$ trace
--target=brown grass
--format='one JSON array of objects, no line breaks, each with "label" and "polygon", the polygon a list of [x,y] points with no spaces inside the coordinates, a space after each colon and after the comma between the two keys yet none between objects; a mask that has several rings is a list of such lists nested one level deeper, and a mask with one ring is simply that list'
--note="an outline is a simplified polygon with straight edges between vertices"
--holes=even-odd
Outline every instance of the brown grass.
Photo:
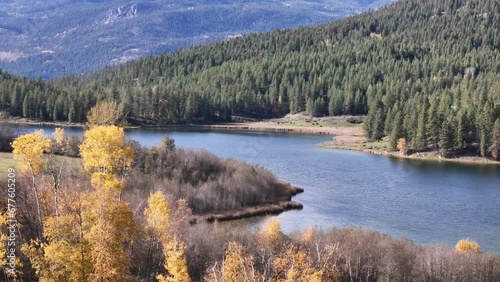
[{"label": "brown grass", "polygon": [[4,178],[7,174],[7,169],[10,168],[14,168],[16,164],[16,160],[14,160],[12,154],[10,153],[0,153],[0,180],[3,180]]},{"label": "brown grass", "polygon": [[191,219],[191,223],[196,223],[204,221],[209,222],[234,220],[252,217],[261,216],[272,215],[276,215],[288,210],[300,210],[304,207],[301,203],[294,201],[282,201],[277,203],[262,204],[257,206],[243,208],[237,210],[227,211],[219,213],[212,213],[200,215],[196,215]]}]

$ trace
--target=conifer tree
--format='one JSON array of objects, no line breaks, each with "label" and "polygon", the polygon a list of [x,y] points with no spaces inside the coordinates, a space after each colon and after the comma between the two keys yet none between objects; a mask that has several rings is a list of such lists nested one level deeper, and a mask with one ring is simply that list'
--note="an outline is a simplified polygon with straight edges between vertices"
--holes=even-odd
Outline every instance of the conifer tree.
[{"label": "conifer tree", "polygon": [[416,132],[416,134],[413,142],[414,146],[413,146],[415,150],[420,151],[426,150],[427,148],[427,134],[426,130],[427,112],[427,105],[426,100],[424,97],[424,102],[420,105],[420,109],[418,117]]},{"label": "conifer tree", "polygon": [[457,127],[454,138],[454,150],[459,154],[461,154],[463,150],[466,146],[466,140],[468,131],[467,127],[468,129],[467,117],[464,111],[460,111],[458,118],[458,122]]},{"label": "conifer tree", "polygon": [[438,146],[439,146],[439,152],[441,156],[446,158],[450,156],[451,154],[451,150],[453,147],[453,142],[452,144],[453,137],[451,133],[451,127],[450,123],[447,118],[442,123],[441,127]]},{"label": "conifer tree", "polygon": [[371,139],[375,141],[380,141],[384,136],[384,123],[385,119],[383,109],[379,108],[376,113],[373,126],[373,131]]},{"label": "conifer tree", "polygon": [[491,156],[496,160],[500,160],[500,118],[497,118],[494,124],[492,132],[492,138],[491,142],[492,144],[490,148]]},{"label": "conifer tree", "polygon": [[391,150],[395,150],[397,145],[398,139],[402,137],[403,137],[403,120],[401,114],[400,110],[399,112],[399,107],[396,103],[396,105],[394,108],[394,112],[396,113],[392,122],[392,126],[390,134],[389,145]]},{"label": "conifer tree", "polygon": [[484,157],[488,155],[488,148],[490,147],[491,141],[491,130],[492,126],[491,119],[492,115],[491,114],[491,108],[490,104],[487,102],[483,105],[482,111],[479,115],[479,123],[480,145],[479,143],[480,149],[480,154]]}]

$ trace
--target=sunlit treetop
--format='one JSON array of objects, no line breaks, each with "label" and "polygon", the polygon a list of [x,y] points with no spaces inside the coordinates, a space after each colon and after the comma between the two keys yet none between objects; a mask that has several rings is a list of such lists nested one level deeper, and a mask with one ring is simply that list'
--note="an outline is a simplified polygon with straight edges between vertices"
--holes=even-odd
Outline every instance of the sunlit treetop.
[{"label": "sunlit treetop", "polygon": [[474,241],[470,239],[463,239],[458,241],[455,247],[456,251],[461,252],[470,252],[468,251],[476,252],[480,252],[481,250],[480,246]]},{"label": "sunlit treetop", "polygon": [[25,134],[18,137],[11,143],[13,150],[14,158],[19,160],[17,166],[18,170],[22,173],[32,173],[36,175],[40,173],[43,167],[43,154],[49,151],[52,144],[51,140],[47,138],[44,134],[43,130],[38,130],[33,133],[29,134]]},{"label": "sunlit treetop", "polygon": [[125,184],[123,177],[125,173],[131,165],[135,157],[134,151],[132,147],[127,145],[125,139],[125,134],[123,129],[116,126],[95,126],[85,132],[85,140],[80,147],[80,153],[83,160],[84,169],[91,175],[92,184],[96,188],[100,187],[114,189],[118,191],[122,190]]}]

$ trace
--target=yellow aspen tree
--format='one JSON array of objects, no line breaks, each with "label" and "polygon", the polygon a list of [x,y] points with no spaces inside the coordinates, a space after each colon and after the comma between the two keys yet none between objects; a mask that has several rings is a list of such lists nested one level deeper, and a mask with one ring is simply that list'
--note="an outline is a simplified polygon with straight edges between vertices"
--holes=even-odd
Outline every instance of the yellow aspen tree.
[{"label": "yellow aspen tree", "polygon": [[75,281],[87,281],[92,270],[92,264],[89,244],[82,239],[80,224],[74,215],[66,214],[62,214],[56,221],[56,217],[51,217],[46,220],[44,232],[47,243],[41,243],[36,241],[23,245],[22,251],[29,259],[40,281],[52,282]]},{"label": "yellow aspen tree", "polygon": [[244,282],[263,281],[264,277],[262,274],[256,271],[254,266],[253,257],[249,255],[245,247],[236,242],[230,242],[227,247],[224,257],[224,261],[220,267],[215,266],[207,271],[207,274],[204,280],[207,281],[240,281]]},{"label": "yellow aspen tree", "polygon": [[302,236],[301,241],[308,244],[312,243],[314,239],[315,233],[314,229],[313,228],[309,228],[305,230]]},{"label": "yellow aspen tree", "polygon": [[95,281],[130,281],[130,256],[126,249],[132,242],[137,232],[133,218],[132,212],[128,204],[117,199],[112,190],[93,191],[88,196],[84,205],[83,219],[84,239],[89,244],[92,262],[92,273],[89,274],[90,280]]},{"label": "yellow aspen tree", "polygon": [[169,272],[167,276],[162,275],[158,275],[157,278],[160,282],[189,282],[190,280],[188,272],[187,261],[185,255],[185,251],[186,247],[185,243],[181,241],[176,238],[172,238],[172,239],[165,243],[163,243],[163,251],[165,258],[165,262],[164,267]]},{"label": "yellow aspen tree", "polygon": [[125,247],[131,244],[136,233],[132,212],[128,204],[121,201],[115,197],[120,194],[125,186],[125,173],[130,167],[134,159],[134,149],[126,144],[124,130],[116,126],[95,126],[85,132],[85,139],[80,148],[84,169],[91,175],[91,183],[95,190],[87,198],[83,211],[84,239],[89,243],[93,267],[90,279],[96,281],[124,281],[129,280],[130,257]]},{"label": "yellow aspen tree", "polygon": [[67,193],[62,194],[61,208],[59,217],[49,217],[44,220],[44,242],[34,241],[24,244],[21,251],[27,256],[37,276],[40,281],[88,281],[90,275],[93,271],[93,265],[90,244],[84,237],[84,233],[88,231],[83,229],[83,206],[88,198],[88,193],[83,190],[81,186],[76,185],[72,185],[71,190],[61,190]]},{"label": "yellow aspen tree", "polygon": [[406,139],[404,138],[399,138],[397,142],[397,148],[399,151],[401,155],[406,155],[408,152],[408,144]]},{"label": "yellow aspen tree", "polygon": [[20,160],[17,164],[17,168],[19,172],[30,175],[32,184],[32,188],[34,195],[37,208],[37,214],[39,225],[40,237],[43,232],[43,224],[39,196],[35,176],[39,174],[43,167],[43,154],[51,149],[51,141],[44,135],[43,130],[38,130],[33,133],[21,135],[14,140],[11,145],[13,149],[14,158]]},{"label": "yellow aspen tree", "polygon": [[148,227],[152,230],[154,234],[161,238],[161,237],[168,238],[168,234],[170,225],[170,221],[171,213],[169,203],[165,199],[165,195],[161,192],[156,192],[149,197],[148,202],[148,208],[144,211],[146,218]]},{"label": "yellow aspen tree", "polygon": [[8,238],[6,234],[7,217],[6,214],[1,213],[0,216],[0,268],[4,268],[7,264],[7,246],[6,242]]},{"label": "yellow aspen tree", "polygon": [[[16,277],[21,274],[20,270],[23,266],[19,256],[13,257],[9,256],[10,249],[17,248],[8,242],[13,243],[9,239],[7,228],[9,227],[9,218],[10,212],[8,211],[5,213],[0,213],[0,269],[3,269],[6,276],[13,279],[13,281],[16,281]],[[10,268],[13,263],[16,268]]]},{"label": "yellow aspen tree", "polygon": [[252,256],[248,255],[245,247],[242,246],[235,242],[233,242],[228,244],[228,247],[225,254],[225,258],[223,268],[223,275],[224,281],[255,281],[259,278],[259,274],[256,273],[254,269],[253,260]]},{"label": "yellow aspen tree", "polygon": [[472,240],[467,238],[468,239],[463,239],[458,241],[455,247],[456,251],[461,252],[480,252],[481,250],[480,246],[476,242]]},{"label": "yellow aspen tree", "polygon": [[289,245],[284,252],[280,253],[273,261],[272,264],[274,275],[273,281],[282,282],[306,281],[317,282],[323,281],[322,278],[322,271],[315,269],[311,259],[306,252],[291,245]]},{"label": "yellow aspen tree", "polygon": [[280,247],[283,240],[283,235],[281,229],[281,225],[278,219],[271,219],[266,221],[258,231],[258,235],[259,243],[265,247],[273,251],[277,251]]},{"label": "yellow aspen tree", "polygon": [[103,188],[112,190],[120,194],[125,185],[125,181],[124,177],[126,172],[132,164],[135,156],[133,148],[127,145],[125,141],[125,134],[123,129],[115,126],[95,126],[85,132],[85,140],[80,146],[80,153],[82,157],[84,169],[90,174],[93,187],[97,189]]},{"label": "yellow aspen tree", "polygon": [[111,126],[109,125],[121,126],[126,125],[123,116],[123,105],[118,103],[114,101],[103,101],[105,102],[100,102],[91,108],[87,114],[87,125],[89,128],[95,126]]},{"label": "yellow aspen tree", "polygon": [[187,262],[185,256],[185,243],[178,239],[178,237],[175,231],[171,230],[172,213],[168,202],[162,192],[156,192],[151,195],[148,200],[148,207],[145,211],[146,218],[148,227],[159,240],[161,243],[165,260],[164,266],[168,273],[167,277],[163,275],[158,275],[157,279],[162,282],[167,281],[181,281],[185,282],[190,281],[188,273]]}]

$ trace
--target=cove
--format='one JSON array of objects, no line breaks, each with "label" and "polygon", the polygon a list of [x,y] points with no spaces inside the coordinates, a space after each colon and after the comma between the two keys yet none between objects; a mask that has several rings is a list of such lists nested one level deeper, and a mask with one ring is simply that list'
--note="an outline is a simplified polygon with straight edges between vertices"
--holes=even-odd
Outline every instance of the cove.
[{"label": "cove", "polygon": [[[264,167],[274,172],[277,177],[304,188],[305,192],[293,198],[305,205],[302,211],[289,211],[278,216],[286,232],[304,229],[311,226],[326,229],[332,227],[361,226],[397,237],[405,237],[422,244],[446,244],[453,245],[462,238],[470,237],[479,243],[485,251],[500,252],[498,237],[500,230],[500,166],[476,164],[458,164],[454,163],[390,158],[360,152],[321,148],[313,145],[332,139],[326,136],[240,131],[216,131],[212,130],[131,128],[126,130],[128,136],[145,146],[150,146],[159,142],[165,133],[175,140],[177,146],[203,148],[222,157],[233,158]],[[52,133],[54,127],[26,126],[21,129],[28,132],[41,128],[48,134]],[[256,218],[234,224],[259,224],[264,219]],[[65,128],[69,134],[82,134],[82,128]]]}]

